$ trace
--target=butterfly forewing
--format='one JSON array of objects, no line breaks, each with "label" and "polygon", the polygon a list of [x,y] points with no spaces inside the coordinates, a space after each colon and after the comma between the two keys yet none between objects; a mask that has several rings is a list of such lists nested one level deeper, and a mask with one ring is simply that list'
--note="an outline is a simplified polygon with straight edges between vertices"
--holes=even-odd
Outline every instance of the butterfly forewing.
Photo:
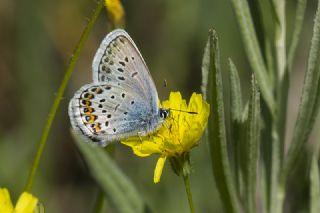
[{"label": "butterfly forewing", "polygon": [[144,97],[146,104],[151,104],[151,109],[156,111],[158,98],[157,91],[149,71],[140,53],[132,39],[125,31],[119,29],[108,34],[101,44],[93,60],[93,81],[97,83],[114,83],[124,88],[135,92]]}]

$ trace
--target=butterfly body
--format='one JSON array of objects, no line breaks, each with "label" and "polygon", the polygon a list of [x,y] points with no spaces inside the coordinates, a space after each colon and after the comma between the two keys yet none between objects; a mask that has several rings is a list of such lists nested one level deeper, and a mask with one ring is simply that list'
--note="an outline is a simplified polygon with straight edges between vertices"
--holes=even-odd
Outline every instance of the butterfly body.
[{"label": "butterfly body", "polygon": [[146,135],[157,130],[168,115],[168,110],[158,108],[158,95],[153,81],[146,65],[136,46],[130,36],[123,30],[114,30],[105,37],[100,46],[94,58],[92,67],[93,71],[93,83],[85,85],[79,89],[71,100],[69,106],[69,115],[71,122],[73,128],[89,138],[94,142],[104,145],[127,138],[131,136]]}]

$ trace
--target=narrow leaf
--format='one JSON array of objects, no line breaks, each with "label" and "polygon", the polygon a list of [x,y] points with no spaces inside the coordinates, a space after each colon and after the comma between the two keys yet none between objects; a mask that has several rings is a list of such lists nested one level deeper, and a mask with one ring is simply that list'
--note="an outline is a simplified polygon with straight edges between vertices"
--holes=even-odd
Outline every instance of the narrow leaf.
[{"label": "narrow leaf", "polygon": [[212,165],[213,172],[221,198],[225,208],[226,212],[240,212],[239,205],[236,194],[234,183],[232,180],[230,165],[227,150],[227,142],[225,124],[223,97],[223,89],[220,68],[220,60],[217,35],[214,30],[210,30],[209,33],[208,44],[207,42],[205,53],[210,55],[203,56],[210,58],[208,69],[208,96],[207,98],[210,104],[211,111],[208,128],[208,135]]},{"label": "narrow leaf", "polygon": [[[320,107],[320,83],[319,81],[318,86],[316,93],[316,96],[314,108],[312,109],[312,113],[311,117],[310,126],[313,126],[318,116],[319,111]],[[320,82],[320,79],[319,80]]]},{"label": "narrow leaf", "polygon": [[286,54],[286,23],[285,4],[285,0],[272,0],[273,4],[272,5],[276,13],[276,17],[278,18],[279,22],[275,23],[275,28],[274,43],[276,58],[277,72],[279,81],[282,81],[283,76],[284,76],[287,71],[286,66],[287,65],[286,60],[287,59]]},{"label": "narrow leaf", "polygon": [[279,24],[280,23],[280,19],[277,12],[276,6],[276,2],[274,0],[270,0],[272,1],[269,1],[271,8],[271,13],[273,16],[276,22],[276,24]]},{"label": "narrow leaf", "polygon": [[320,211],[320,178],[319,169],[318,165],[317,154],[313,154],[311,165],[310,176],[310,213],[319,213]]},{"label": "narrow leaf", "polygon": [[309,54],[307,70],[305,74],[303,89],[300,102],[299,111],[293,135],[292,142],[289,148],[287,156],[287,160],[285,163],[284,173],[283,174],[285,179],[289,175],[289,171],[290,171],[294,168],[296,160],[298,159],[299,153],[302,147],[307,141],[314,124],[314,118],[315,114],[318,110],[318,106],[319,86],[320,68],[319,70],[320,56],[320,1],[318,1],[318,6],[317,11],[315,16],[313,34],[310,51]]},{"label": "narrow leaf", "polygon": [[[276,90],[277,104],[276,102],[277,113],[277,117],[273,117],[272,136],[273,138],[272,149],[275,152],[272,152],[272,158],[276,158],[277,161],[272,162],[272,172],[273,170],[272,177],[277,177],[279,172],[277,168],[281,168],[282,164],[285,144],[286,117],[287,111],[287,105],[289,82],[289,75],[287,66],[286,45],[286,0],[272,0],[272,7],[275,12],[275,16],[277,17],[278,21],[275,25],[274,40],[275,55],[277,83]],[[277,206],[282,206],[282,200],[278,200],[276,205],[272,201],[271,206]],[[277,190],[276,184],[271,188]],[[271,195],[273,200],[278,196]],[[274,191],[275,195],[279,192]]]},{"label": "narrow leaf", "polygon": [[283,211],[283,204],[284,200],[283,185],[279,185],[278,176],[279,178],[279,172],[282,166],[282,162],[285,144],[285,138],[284,140],[285,133],[287,105],[289,79],[289,75],[287,67],[286,44],[286,13],[285,0],[272,0],[275,14],[278,19],[278,21],[275,25],[274,45],[275,49],[275,57],[277,76],[277,86],[276,91],[277,103],[277,117],[273,118],[271,134],[272,134],[271,157],[272,157],[271,166],[271,174],[270,178],[271,182],[270,189],[270,199],[269,212],[279,213]]},{"label": "narrow leaf", "polygon": [[257,40],[259,44],[260,50],[262,54],[263,57],[265,57],[264,53],[265,51],[265,42],[267,35],[267,34],[265,31],[263,13],[264,10],[265,12],[265,5],[261,2],[263,1],[251,0],[247,0],[249,7],[249,9],[252,15],[253,26],[255,30],[257,36]]},{"label": "narrow leaf", "polygon": [[241,91],[240,80],[238,72],[235,65],[234,64],[230,58],[229,61],[229,66],[230,74],[229,72],[230,82],[230,86],[231,106],[231,117],[233,121],[239,121],[241,120],[242,112],[242,98]]},{"label": "narrow leaf", "polygon": [[104,149],[100,147],[90,144],[84,141],[82,137],[73,132],[72,133],[74,138],[79,149],[83,155],[92,175],[103,190],[109,200],[113,205],[117,212],[124,213],[140,213],[144,212],[148,209],[137,190],[133,184],[117,166],[108,155]]},{"label": "narrow leaf", "polygon": [[231,143],[230,150],[232,159],[232,165],[234,173],[234,181],[237,188],[237,192],[239,196],[242,194],[241,190],[243,183],[242,184],[240,158],[242,149],[242,132],[242,128],[245,122],[242,122],[242,117],[243,113],[241,88],[240,84],[240,80],[237,69],[231,59],[229,59],[229,70],[230,92],[231,114],[231,138],[230,136]]},{"label": "narrow leaf", "polygon": [[236,181],[239,197],[244,198],[248,197],[247,196],[247,176],[248,178],[247,169],[247,135],[247,128],[248,120],[249,106],[249,102],[247,102],[242,112],[241,119],[241,120],[233,123],[232,136],[232,137],[234,141],[234,150],[236,155],[235,160],[235,169]]},{"label": "narrow leaf", "polygon": [[259,127],[260,117],[260,96],[257,87],[255,79],[253,75],[252,79],[251,94],[249,105],[249,109],[247,125],[246,150],[247,150],[246,157],[247,166],[246,175],[246,186],[247,208],[247,212],[256,212],[256,193],[257,171],[258,155],[259,139],[260,125]]},{"label": "narrow leaf", "polygon": [[[297,2],[295,18],[294,25],[293,33],[292,34],[292,38],[288,54],[288,66],[291,67],[292,67],[292,65],[293,61],[297,46],[299,41],[303,23],[306,6],[307,1],[305,0],[298,0]],[[291,68],[288,70],[291,71]]]},{"label": "narrow leaf", "polygon": [[208,84],[208,78],[210,66],[210,46],[209,48],[210,43],[208,41],[204,50],[204,53],[202,61],[202,79],[201,90],[205,100],[206,98],[207,100],[207,96],[208,90],[207,92]]},{"label": "narrow leaf", "polygon": [[233,7],[239,23],[240,29],[244,42],[246,53],[252,69],[256,76],[262,95],[266,102],[271,112],[274,113],[275,109],[275,105],[274,98],[272,94],[272,87],[273,89],[272,83],[267,71],[259,45],[255,31],[253,23],[248,4],[246,0],[232,0]]},{"label": "narrow leaf", "polygon": [[268,190],[267,188],[266,169],[264,164],[261,163],[257,165],[259,165],[259,169],[257,181],[258,186],[260,190],[260,192],[258,195],[258,200],[260,200],[261,204],[261,212],[263,212],[267,213],[268,207]]},{"label": "narrow leaf", "polygon": [[280,147],[281,147],[278,135],[278,133],[274,127],[274,125],[271,132],[272,136],[271,153],[271,158],[269,163],[271,164],[270,173],[266,173],[269,175],[270,179],[270,185],[268,186],[270,191],[269,198],[270,203],[269,204],[269,212],[276,213],[280,213],[282,212],[284,195],[284,186],[283,184],[279,184],[280,162],[280,155],[281,157],[280,151]]}]

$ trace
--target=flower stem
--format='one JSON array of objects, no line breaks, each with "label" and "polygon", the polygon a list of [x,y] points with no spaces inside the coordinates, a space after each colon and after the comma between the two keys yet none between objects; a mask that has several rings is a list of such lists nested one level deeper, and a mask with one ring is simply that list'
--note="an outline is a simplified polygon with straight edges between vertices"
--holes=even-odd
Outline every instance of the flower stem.
[{"label": "flower stem", "polygon": [[100,1],[92,16],[86,26],[74,51],[71,57],[62,82],[59,87],[57,94],[50,111],[45,128],[44,128],[35,157],[34,158],[33,162],[28,178],[27,183],[25,187],[25,191],[30,191],[32,186],[36,171],[39,165],[40,159],[43,153],[47,140],[52,124],[61,101],[68,82],[72,74],[72,72],[79,57],[81,51],[95,22],[101,11],[104,5],[104,1]]},{"label": "flower stem", "polygon": [[99,189],[99,191],[98,191],[96,200],[94,208],[93,213],[101,213],[103,211],[105,202],[105,195],[103,191],[104,190]]},{"label": "flower stem", "polygon": [[183,176],[185,188],[188,199],[189,207],[190,207],[190,211],[191,213],[195,213],[195,211],[193,203],[192,194],[190,188],[190,184],[189,175],[185,175]]}]

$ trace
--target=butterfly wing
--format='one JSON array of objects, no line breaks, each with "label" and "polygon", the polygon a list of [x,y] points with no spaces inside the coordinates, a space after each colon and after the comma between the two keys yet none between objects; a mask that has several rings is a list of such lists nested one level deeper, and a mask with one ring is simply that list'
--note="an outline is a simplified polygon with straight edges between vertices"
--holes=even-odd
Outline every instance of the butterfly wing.
[{"label": "butterfly wing", "polygon": [[114,30],[104,38],[93,60],[93,83],[84,86],[76,92],[69,105],[69,115],[71,119],[72,127],[82,133],[93,141],[105,145],[111,142],[116,141],[135,135],[148,133],[158,127],[162,121],[159,116],[158,99],[156,88],[146,65],[141,55],[136,46],[128,34],[122,30]]},{"label": "butterfly wing", "polygon": [[93,82],[98,83],[112,83],[126,89],[138,94],[145,100],[146,104],[150,105],[150,109],[154,115],[158,113],[158,96],[155,85],[146,64],[134,42],[128,34],[123,30],[117,29],[108,34],[102,42],[94,58],[92,67],[93,71]]},{"label": "butterfly wing", "polygon": [[135,93],[124,91],[121,86],[110,84],[96,84],[94,83],[85,85],[76,92],[69,105],[69,114],[73,128],[80,132],[95,142],[97,142],[102,145],[105,145],[111,142],[120,140],[127,137],[139,134],[139,132],[145,131],[147,125],[144,121],[145,113],[149,110],[147,105],[145,105],[145,101]]}]

